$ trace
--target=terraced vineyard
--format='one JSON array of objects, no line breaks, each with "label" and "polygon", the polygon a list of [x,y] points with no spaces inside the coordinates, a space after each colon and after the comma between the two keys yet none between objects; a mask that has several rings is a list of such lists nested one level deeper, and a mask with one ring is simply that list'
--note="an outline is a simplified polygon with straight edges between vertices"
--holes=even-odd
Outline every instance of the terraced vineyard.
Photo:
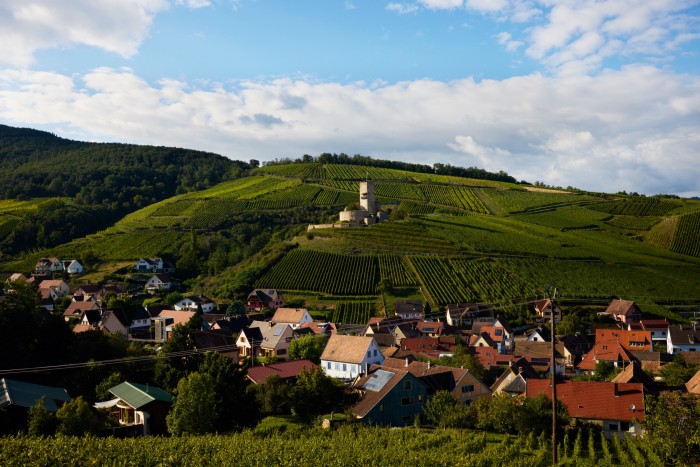
[{"label": "terraced vineyard", "polygon": [[681,203],[677,201],[655,198],[636,198],[626,199],[596,204],[591,206],[591,209],[616,215],[637,216],[662,216],[681,206]]},{"label": "terraced vineyard", "polygon": [[670,248],[673,251],[678,253],[696,257],[700,257],[700,212],[693,213],[681,216],[678,225],[674,240]]},{"label": "terraced vineyard", "polygon": [[382,254],[378,256],[379,264],[380,276],[382,280],[386,280],[390,282],[392,286],[397,287],[416,286],[416,281],[413,275],[402,260],[402,256]]},{"label": "terraced vineyard", "polygon": [[592,196],[569,193],[527,191],[523,190],[491,190],[484,190],[487,195],[493,199],[507,212],[512,214],[517,213],[532,212],[552,209],[563,206],[588,204],[594,202],[600,201],[600,199]]},{"label": "terraced vineyard", "polygon": [[622,229],[638,231],[642,230],[647,231],[651,229],[661,219],[658,217],[641,217],[625,215],[617,215],[607,222],[608,224]]},{"label": "terraced vineyard", "polygon": [[360,255],[356,256],[336,254],[304,250],[294,250],[289,253],[255,284],[255,288],[275,288],[288,291],[310,291],[342,296],[347,295],[361,296],[374,294],[379,275],[378,264],[375,256]]},{"label": "terraced vineyard", "polygon": [[354,324],[363,325],[367,324],[375,309],[375,301],[344,301],[337,304],[332,316],[332,322],[338,324]]}]

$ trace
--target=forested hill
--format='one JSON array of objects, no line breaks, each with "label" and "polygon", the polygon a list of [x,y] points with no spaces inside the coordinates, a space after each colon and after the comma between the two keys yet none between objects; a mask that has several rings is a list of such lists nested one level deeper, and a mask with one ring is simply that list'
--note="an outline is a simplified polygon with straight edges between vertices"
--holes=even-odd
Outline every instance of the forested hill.
[{"label": "forested hill", "polygon": [[99,230],[113,223],[126,214],[177,194],[209,188],[221,182],[239,177],[250,167],[247,163],[232,160],[217,154],[185,149],[124,144],[79,142],[61,138],[47,132],[0,125],[0,199],[21,200],[55,198],[49,202],[32,203],[31,209],[15,210],[3,223],[12,227],[9,235],[0,236],[0,252],[15,253],[37,247],[50,247]]},{"label": "forested hill", "polygon": [[213,153],[175,148],[109,143],[90,143],[67,140],[43,131],[15,128],[0,124],[0,198],[5,199],[47,197],[74,197],[84,204],[103,204],[122,211],[129,211],[184,192],[208,188],[223,181],[237,177],[248,165]]}]

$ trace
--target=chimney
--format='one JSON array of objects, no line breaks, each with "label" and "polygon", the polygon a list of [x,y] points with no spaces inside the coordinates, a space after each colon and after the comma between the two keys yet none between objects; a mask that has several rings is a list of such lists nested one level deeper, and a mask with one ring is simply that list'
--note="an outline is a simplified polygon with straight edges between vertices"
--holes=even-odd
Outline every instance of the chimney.
[{"label": "chimney", "polygon": [[619,396],[618,391],[618,383],[616,383],[616,382],[612,384],[614,384],[614,389],[613,387],[614,393],[614,397],[618,397]]},{"label": "chimney", "polygon": [[405,360],[405,367],[408,367],[409,365],[409,360],[407,357]]}]

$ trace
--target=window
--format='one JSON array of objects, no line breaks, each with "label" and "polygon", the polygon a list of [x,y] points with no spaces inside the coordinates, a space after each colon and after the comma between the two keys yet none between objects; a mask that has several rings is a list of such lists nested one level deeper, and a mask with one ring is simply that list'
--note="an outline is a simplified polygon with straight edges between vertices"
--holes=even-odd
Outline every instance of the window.
[{"label": "window", "polygon": [[422,404],[423,402],[423,396],[424,395],[420,394],[418,396],[418,402]]},{"label": "window", "polygon": [[340,363],[336,362],[335,365],[335,370],[338,370],[339,372],[340,368]]},{"label": "window", "polygon": [[408,380],[404,382],[404,390],[411,390],[412,388],[412,381]]},{"label": "window", "polygon": [[344,372],[347,371],[347,366],[344,362],[342,365],[342,369]]},{"label": "window", "polygon": [[378,356],[377,355],[377,351],[378,350],[374,349],[373,354],[374,357]]},{"label": "window", "polygon": [[406,406],[404,405],[409,405],[413,404],[413,398],[411,397],[403,397],[401,400],[401,405]]},{"label": "window", "polygon": [[332,364],[331,366],[331,362],[327,362],[327,369],[329,369],[330,371]]},{"label": "window", "polygon": [[618,430],[618,424],[616,423],[610,423],[609,427],[609,431],[617,432]]},{"label": "window", "polygon": [[286,353],[286,349],[280,349],[277,351],[277,355],[285,355]]},{"label": "window", "polygon": [[368,351],[367,353],[367,357],[370,358],[371,358],[371,351]]},{"label": "window", "polygon": [[620,423],[620,431],[625,431],[625,432],[630,430],[630,423],[628,422],[623,422],[625,421],[621,422]]},{"label": "window", "polygon": [[469,393],[474,391],[474,385],[464,385],[466,386],[462,386],[462,393]]}]

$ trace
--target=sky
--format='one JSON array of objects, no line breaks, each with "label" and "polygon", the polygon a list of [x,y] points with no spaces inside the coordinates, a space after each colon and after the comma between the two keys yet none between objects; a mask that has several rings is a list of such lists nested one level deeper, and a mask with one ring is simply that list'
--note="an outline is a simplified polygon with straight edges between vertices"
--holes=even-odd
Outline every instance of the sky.
[{"label": "sky", "polygon": [[238,160],[269,160],[330,152],[428,164],[440,163],[507,172],[519,180],[594,191],[700,196],[700,0],[64,0],[0,0],[0,124],[46,130],[69,139],[182,147],[214,152]]}]

